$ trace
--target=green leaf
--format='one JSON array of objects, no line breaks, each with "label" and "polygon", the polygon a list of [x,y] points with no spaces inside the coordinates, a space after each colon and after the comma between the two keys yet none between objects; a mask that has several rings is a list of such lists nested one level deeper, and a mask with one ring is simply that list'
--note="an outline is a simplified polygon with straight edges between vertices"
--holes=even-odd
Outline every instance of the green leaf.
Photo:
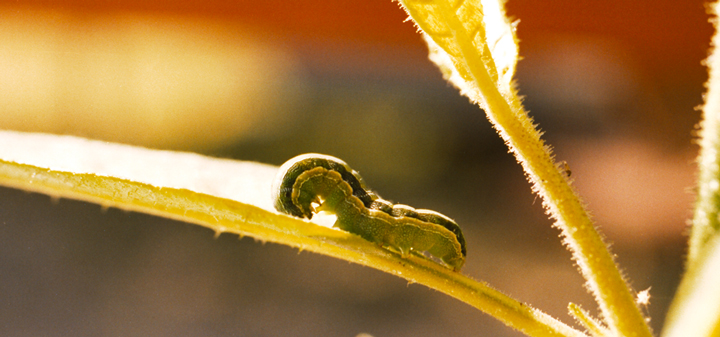
[{"label": "green leaf", "polygon": [[[430,59],[437,64],[447,79],[473,100],[482,102],[470,64],[479,60],[496,87],[504,94],[510,94],[512,90],[512,80],[515,71],[518,55],[517,41],[514,27],[505,16],[504,7],[497,0],[491,1],[400,1],[423,31],[430,50]],[[466,60],[468,51],[475,51],[477,60]]]},{"label": "green leaf", "polygon": [[278,167],[263,164],[211,158],[189,153],[151,150],[136,147],[89,140],[73,137],[0,131],[0,185],[47,194],[55,197],[70,198],[128,210],[146,213],[205,226],[219,233],[226,232],[252,237],[258,240],[278,243],[342,259],[381,270],[445,293],[493,315],[509,325],[532,336],[585,336],[579,332],[535,309],[505,295],[482,282],[477,281],[422,257],[410,256],[404,259],[397,253],[384,249],[355,235],[278,213],[272,208],[270,189]]}]

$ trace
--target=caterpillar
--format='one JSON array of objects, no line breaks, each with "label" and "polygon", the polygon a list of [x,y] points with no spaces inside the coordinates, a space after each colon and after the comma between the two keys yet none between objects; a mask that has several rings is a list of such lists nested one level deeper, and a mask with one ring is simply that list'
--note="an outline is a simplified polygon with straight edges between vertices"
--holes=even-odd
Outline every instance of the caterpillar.
[{"label": "caterpillar", "polygon": [[303,154],[290,159],[281,166],[273,185],[272,195],[274,206],[279,212],[301,218],[312,219],[313,215],[321,211],[335,214],[337,219],[334,227],[357,235],[384,248],[398,250],[403,258],[412,253],[423,256],[423,251],[431,254],[455,271],[459,271],[465,262],[466,254],[465,239],[459,226],[451,219],[442,214],[430,210],[416,209],[406,205],[392,203],[383,199],[376,193],[367,189],[361,176],[343,161],[331,156],[319,154]]}]

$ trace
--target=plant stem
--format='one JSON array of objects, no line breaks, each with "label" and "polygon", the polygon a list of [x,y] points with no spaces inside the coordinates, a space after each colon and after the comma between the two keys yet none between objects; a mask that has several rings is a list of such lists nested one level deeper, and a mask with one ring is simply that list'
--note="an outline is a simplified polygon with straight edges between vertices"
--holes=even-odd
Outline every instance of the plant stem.
[{"label": "plant stem", "polygon": [[571,302],[568,307],[570,315],[574,317],[578,322],[586,328],[588,332],[590,332],[593,337],[608,337],[613,335],[593,317],[592,317],[579,306]]},{"label": "plant stem", "polygon": [[533,184],[533,190],[543,198],[543,203],[552,218],[556,221],[555,226],[561,229],[564,238],[590,289],[596,298],[607,324],[615,333],[625,336],[651,336],[650,330],[636,304],[628,286],[617,267],[606,245],[595,228],[578,196],[574,192],[567,179],[555,164],[549,149],[540,138],[540,134],[534,127],[531,120],[519,104],[511,107],[496,90],[482,90],[493,85],[486,73],[473,71],[474,76],[478,82],[488,107],[486,114],[522,165],[528,178]]},{"label": "plant stem", "polygon": [[555,164],[549,147],[545,145],[531,120],[520,104],[520,100],[514,91],[503,96],[491,78],[478,50],[485,47],[476,46],[470,34],[463,25],[456,12],[447,1],[437,0],[432,2],[438,7],[439,19],[449,28],[453,41],[460,51],[455,51],[456,62],[460,62],[469,72],[478,89],[478,99],[486,112],[487,116],[523,167],[528,178],[533,183],[533,190],[542,197],[543,203],[551,217],[556,221],[555,225],[561,229],[563,236],[600,307],[606,323],[613,333],[624,336],[652,336],[650,329],[636,304],[628,286],[617,267],[607,247],[596,230],[585,209],[566,177]]},{"label": "plant stem", "polygon": [[720,150],[720,54],[718,50],[720,39],[718,32],[717,15],[720,3],[716,2],[712,6],[712,11],[715,17],[714,23],[715,33],[712,39],[712,51],[707,61],[709,76],[700,133],[700,145],[698,185],[698,198],[692,223],[688,259],[686,263],[686,271],[668,313],[663,331],[663,336],[671,337],[688,336],[708,337],[720,335],[720,258],[720,185],[720,158],[718,154]]},{"label": "plant stem", "polygon": [[[687,265],[688,270],[697,261],[708,241],[717,236],[720,229],[720,167],[720,63],[720,56],[717,49],[720,44],[720,37],[717,32],[717,22],[715,26],[716,30],[712,40],[713,49],[707,61],[709,72],[708,88],[705,104],[703,108],[703,119],[700,124],[700,153],[698,161],[699,168],[698,181],[698,199],[694,213],[692,224]],[[719,5],[716,1],[713,5],[713,12],[717,13]]]},{"label": "plant stem", "polygon": [[715,337],[720,336],[720,286],[720,237],[716,237],[707,243],[707,246],[691,269],[687,271],[679,287],[668,314],[663,331],[663,337],[682,337],[686,336],[701,337]]}]

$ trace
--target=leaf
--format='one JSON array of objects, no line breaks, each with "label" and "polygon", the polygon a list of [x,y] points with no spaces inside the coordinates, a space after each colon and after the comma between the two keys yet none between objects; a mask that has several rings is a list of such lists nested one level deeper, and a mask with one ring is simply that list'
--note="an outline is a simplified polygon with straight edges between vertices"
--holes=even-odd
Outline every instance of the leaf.
[{"label": "leaf", "polygon": [[[0,185],[62,197],[86,201],[110,207],[147,213],[202,225],[219,232],[231,232],[242,235],[249,235],[261,240],[280,242],[304,249],[311,249],[305,245],[322,243],[306,239],[319,233],[329,237],[343,236],[344,233],[276,214],[271,207],[269,185],[276,172],[276,167],[264,164],[211,158],[189,153],[153,150],[118,144],[88,140],[75,137],[0,131]],[[297,236],[289,241],[287,235]]]},{"label": "leaf", "polygon": [[152,150],[136,147],[89,140],[73,137],[0,131],[0,185],[61,197],[87,201],[110,207],[146,213],[205,226],[217,232],[227,232],[252,237],[262,241],[274,242],[342,259],[381,270],[445,293],[493,315],[509,325],[532,336],[586,336],[551,317],[488,286],[422,257],[410,256],[406,258],[352,234],[281,214],[273,210],[270,201],[270,187],[278,167],[263,164],[211,158],[189,153]]},{"label": "leaf", "polygon": [[518,57],[517,41],[514,25],[506,18],[502,3],[496,0],[468,1],[420,1],[400,0],[406,9],[424,33],[423,35],[429,46],[431,60],[436,63],[443,73],[444,77],[460,89],[462,93],[475,101],[482,102],[482,96],[476,84],[477,82],[468,63],[479,62],[500,92],[510,94],[512,90],[512,82]]},{"label": "leaf", "polygon": [[270,199],[269,181],[273,180],[277,167],[270,165],[206,157],[194,153],[154,150],[108,142],[95,141],[76,137],[45,134],[7,131],[0,131],[0,156],[3,160],[17,162],[50,169],[54,171],[65,171],[75,173],[89,173],[99,176],[114,177],[156,186],[183,189],[238,201],[272,211]]}]

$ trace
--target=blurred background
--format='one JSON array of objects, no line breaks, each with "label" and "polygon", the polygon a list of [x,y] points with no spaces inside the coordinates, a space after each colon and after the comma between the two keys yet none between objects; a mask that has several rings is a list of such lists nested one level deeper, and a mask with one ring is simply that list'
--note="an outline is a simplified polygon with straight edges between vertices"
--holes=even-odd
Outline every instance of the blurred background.
[{"label": "blurred background", "polygon": [[[571,324],[566,307],[570,301],[597,312],[578,272],[517,165],[480,110],[445,82],[428,59],[425,44],[396,2],[388,0],[186,1],[31,1],[0,1],[0,129],[67,134],[162,149],[192,151],[214,156],[278,164],[300,153],[317,152],[338,156],[361,172],[369,186],[390,200],[442,212],[458,220],[468,240],[468,260],[462,271]],[[375,336],[521,336],[491,318],[452,298],[377,271],[318,255],[226,234],[216,239],[212,231],[197,226],[94,205],[3,188],[0,192],[0,336],[281,336],[354,336],[364,331]],[[560,160],[568,162],[575,183],[636,291],[650,288],[651,325],[658,331],[681,274],[686,238],[686,223],[691,213],[697,147],[693,141],[707,73],[701,62],[707,55],[712,29],[702,0],[680,1],[662,0],[550,1],[512,0],[507,5],[508,14],[519,19],[520,61],[516,81],[527,106]]]}]

